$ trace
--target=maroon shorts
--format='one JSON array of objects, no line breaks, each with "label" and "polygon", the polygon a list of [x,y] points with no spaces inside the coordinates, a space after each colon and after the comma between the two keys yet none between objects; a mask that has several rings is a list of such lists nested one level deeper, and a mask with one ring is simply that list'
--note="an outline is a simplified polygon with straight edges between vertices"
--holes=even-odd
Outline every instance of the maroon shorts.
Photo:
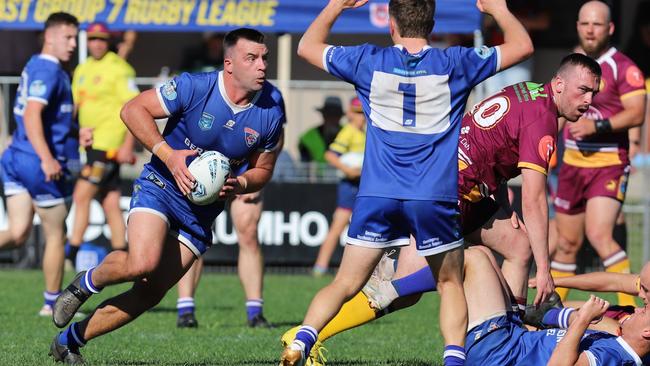
[{"label": "maroon shorts", "polygon": [[607,310],[604,315],[605,316],[613,319],[620,322],[622,320],[635,313],[635,306],[629,306],[611,305]]},{"label": "maroon shorts", "polygon": [[578,214],[585,211],[587,200],[596,197],[609,197],[617,200],[623,203],[625,196],[629,172],[629,165],[620,165],[598,168],[583,168],[577,167],[567,164],[563,164],[560,169],[556,196],[554,201],[556,212],[572,215]]},{"label": "maroon shorts", "polygon": [[467,235],[482,227],[486,223],[490,220],[499,209],[499,204],[492,199],[493,198],[486,197],[477,202],[472,202],[462,199],[459,200],[459,205],[461,216],[461,223],[463,235]]}]

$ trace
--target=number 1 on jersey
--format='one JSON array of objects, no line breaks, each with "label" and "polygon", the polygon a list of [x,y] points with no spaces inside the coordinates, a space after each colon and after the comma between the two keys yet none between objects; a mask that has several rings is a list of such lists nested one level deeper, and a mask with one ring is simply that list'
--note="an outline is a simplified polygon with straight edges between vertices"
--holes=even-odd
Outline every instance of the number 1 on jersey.
[{"label": "number 1 on jersey", "polygon": [[400,81],[398,88],[399,91],[403,93],[403,127],[415,127],[416,121],[416,107],[415,102],[416,88],[416,84],[410,83],[401,83]]}]

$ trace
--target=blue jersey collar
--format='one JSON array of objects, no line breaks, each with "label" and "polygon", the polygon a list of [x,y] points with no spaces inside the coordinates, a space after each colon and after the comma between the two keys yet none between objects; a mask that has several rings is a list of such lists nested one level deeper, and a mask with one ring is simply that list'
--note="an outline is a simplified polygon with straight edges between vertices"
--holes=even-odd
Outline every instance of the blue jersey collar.
[{"label": "blue jersey collar", "polygon": [[60,62],[56,57],[46,54],[41,53],[41,54],[38,55],[39,58],[52,62],[56,64],[59,64]]}]

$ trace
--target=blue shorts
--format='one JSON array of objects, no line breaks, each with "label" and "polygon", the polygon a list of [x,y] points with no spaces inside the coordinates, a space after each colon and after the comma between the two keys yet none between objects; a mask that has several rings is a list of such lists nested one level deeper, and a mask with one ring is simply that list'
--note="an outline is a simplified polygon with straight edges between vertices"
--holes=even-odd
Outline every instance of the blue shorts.
[{"label": "blue shorts", "polygon": [[359,183],[348,180],[341,180],[338,185],[337,192],[337,208],[341,208],[351,210],[353,209],[355,200],[359,189]]},{"label": "blue shorts", "polygon": [[7,197],[25,192],[29,193],[33,200],[35,205],[39,207],[52,207],[64,203],[70,199],[74,188],[74,184],[75,176],[73,175],[66,162],[59,161],[62,167],[63,176],[60,180],[47,182],[41,167],[41,159],[36,155],[17,150],[10,147],[3,152],[1,161],[2,169],[2,178],[4,186],[4,192]]},{"label": "blue shorts", "polygon": [[434,255],[457,248],[463,245],[459,221],[459,211],[457,202],[447,202],[416,200],[404,200],[379,197],[369,197],[363,196],[356,199],[347,236],[347,243],[355,245],[373,248],[383,248],[409,245],[409,238],[411,234],[415,237],[417,250],[420,255],[425,256]]},{"label": "blue shorts", "polygon": [[145,167],[141,175],[134,183],[129,215],[135,212],[145,212],[157,215],[163,219],[169,226],[169,234],[187,247],[198,257],[205,253],[212,244],[212,226],[218,214],[222,212],[224,207],[222,202],[206,206],[198,206],[193,204],[184,196],[180,192],[174,183],[169,182],[153,171]]}]

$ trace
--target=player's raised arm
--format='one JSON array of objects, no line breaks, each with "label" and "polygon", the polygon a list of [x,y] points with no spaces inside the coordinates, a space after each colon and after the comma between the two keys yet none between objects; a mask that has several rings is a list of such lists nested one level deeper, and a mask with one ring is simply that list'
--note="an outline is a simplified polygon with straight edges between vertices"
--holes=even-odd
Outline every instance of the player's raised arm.
[{"label": "player's raised arm", "polygon": [[505,0],[477,0],[477,6],[480,11],[493,17],[504,34],[504,43],[499,45],[501,56],[501,61],[499,66],[499,70],[505,69],[513,65],[523,61],[532,55],[534,48],[532,42],[526,30],[516,17],[511,13],[507,7]]},{"label": "player's raised arm", "polygon": [[356,8],[365,4],[369,0],[331,0],[328,4],[311,24],[300,40],[297,51],[298,55],[313,65],[324,70],[323,59],[323,52],[329,46],[326,41],[332,26],[343,10],[350,8]]}]

